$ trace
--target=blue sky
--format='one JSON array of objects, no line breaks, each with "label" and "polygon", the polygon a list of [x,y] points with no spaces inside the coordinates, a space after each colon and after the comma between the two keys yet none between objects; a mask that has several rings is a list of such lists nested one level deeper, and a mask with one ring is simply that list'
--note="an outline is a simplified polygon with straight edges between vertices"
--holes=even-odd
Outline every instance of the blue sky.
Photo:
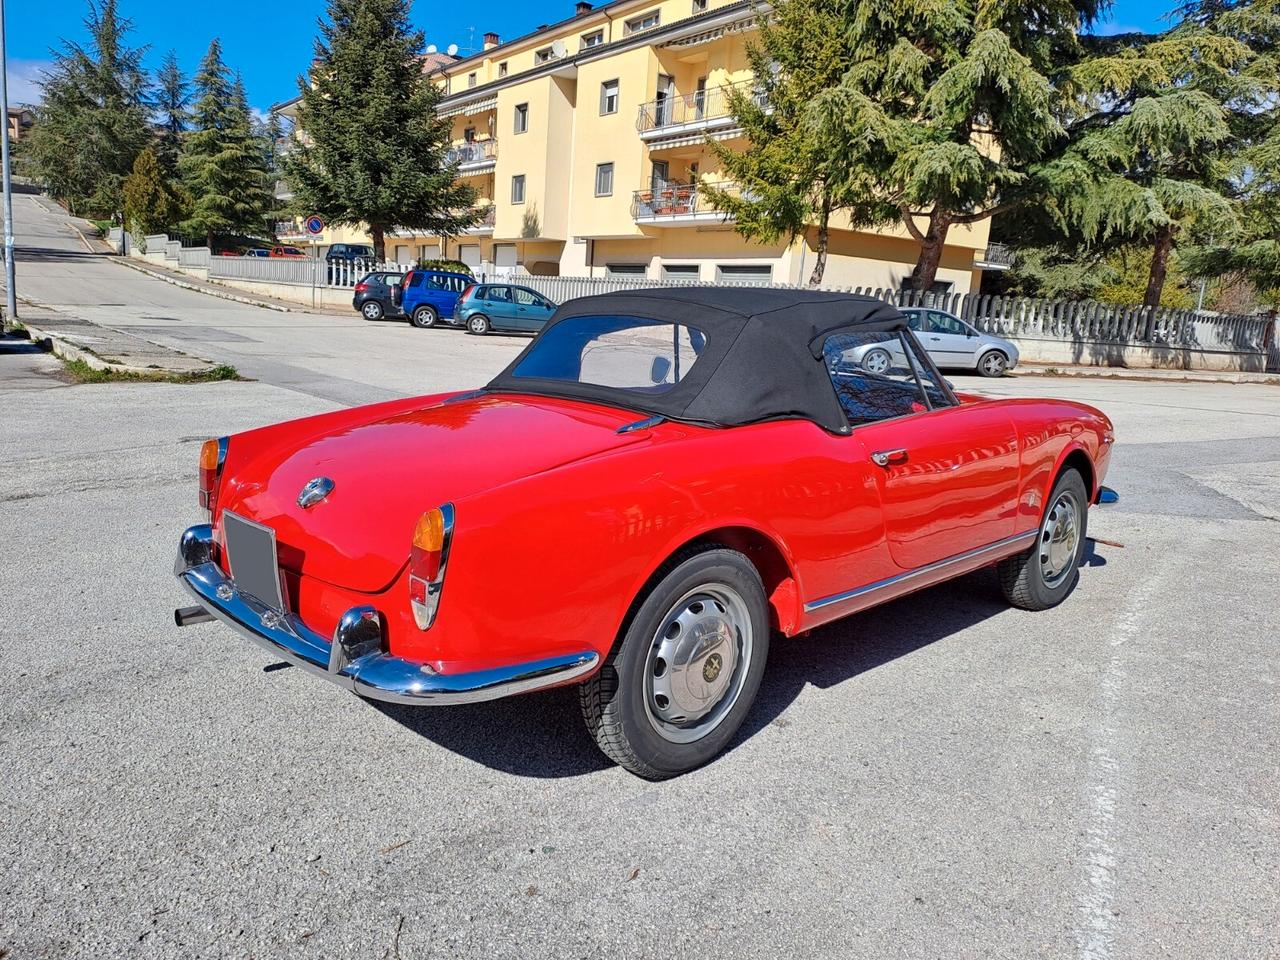
[{"label": "blue sky", "polygon": [[[296,77],[310,59],[316,19],[324,9],[324,0],[218,0],[214,3],[185,5],[159,0],[120,0],[121,12],[134,20],[133,44],[150,46],[146,65],[154,69],[167,50],[174,49],[185,72],[192,73],[214,35],[222,38],[225,60],[243,74],[252,104],[260,110],[296,94]],[[480,45],[483,33],[494,29],[504,38],[519,36],[544,23],[553,23],[572,14],[573,0],[494,0],[477,4],[446,3],[415,0],[413,14],[416,23],[441,50],[456,42],[463,52]],[[83,39],[84,0],[9,0],[5,1],[9,65],[10,103],[29,102],[39,97],[35,83],[60,37]],[[1108,22],[1098,28],[1103,32],[1156,29],[1176,0],[1116,0]]]}]

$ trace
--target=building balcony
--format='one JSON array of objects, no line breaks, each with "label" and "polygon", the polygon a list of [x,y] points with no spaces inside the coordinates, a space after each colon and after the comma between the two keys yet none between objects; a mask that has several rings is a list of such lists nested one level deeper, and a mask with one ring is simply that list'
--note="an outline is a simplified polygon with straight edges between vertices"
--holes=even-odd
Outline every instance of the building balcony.
[{"label": "building balcony", "polygon": [[976,253],[974,263],[976,269],[991,271],[1003,271],[1008,270],[1013,266],[1015,259],[1015,254],[1008,246],[998,243],[990,243],[984,252]]},{"label": "building balcony", "polygon": [[496,216],[496,208],[493,204],[482,208],[482,217],[477,223],[463,230],[462,234],[470,236],[488,236],[493,235]]},{"label": "building balcony", "polygon": [[645,143],[736,128],[737,122],[730,112],[730,98],[733,91],[745,93],[760,107],[767,105],[763,93],[755,89],[752,80],[739,83],[715,87],[682,96],[671,95],[642,104],[638,110],[637,129]]},{"label": "building balcony", "polygon": [[451,163],[456,162],[459,174],[479,173],[491,171],[495,167],[497,158],[497,139],[457,143],[446,152],[446,160]]},{"label": "building balcony", "polygon": [[704,198],[699,195],[696,184],[668,182],[633,192],[632,215],[637,225],[670,226],[693,226],[728,222],[732,219],[731,215],[716,209]]}]

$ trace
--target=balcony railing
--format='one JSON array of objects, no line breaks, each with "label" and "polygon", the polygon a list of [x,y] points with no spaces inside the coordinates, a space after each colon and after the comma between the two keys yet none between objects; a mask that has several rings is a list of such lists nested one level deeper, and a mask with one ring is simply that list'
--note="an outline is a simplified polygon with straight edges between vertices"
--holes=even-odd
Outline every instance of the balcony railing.
[{"label": "balcony railing", "polygon": [[730,93],[735,90],[745,93],[761,108],[767,103],[763,93],[755,88],[753,81],[748,80],[734,84],[714,87],[681,96],[671,95],[642,104],[639,108],[636,127],[640,133],[730,117]]},{"label": "balcony railing", "polygon": [[1015,254],[1007,245],[999,243],[990,243],[984,253],[978,255],[975,259],[975,265],[981,269],[994,270],[1008,270],[1013,266],[1015,259]]},{"label": "balcony railing", "polygon": [[[715,208],[711,202],[699,195],[697,183],[668,182],[656,183],[647,189],[633,191],[632,212],[633,219],[643,222],[664,220],[694,222],[726,221],[732,219],[730,215]],[[738,188],[736,184],[722,182],[714,185],[720,188],[737,192]]]},{"label": "balcony railing", "polygon": [[493,139],[460,143],[447,150],[446,157],[448,162],[455,162],[463,169],[496,161],[497,155],[497,140]]},{"label": "balcony railing", "polygon": [[496,207],[492,205],[483,208],[481,219],[471,226],[465,229],[464,233],[471,234],[478,234],[491,233],[494,228],[496,216]]}]

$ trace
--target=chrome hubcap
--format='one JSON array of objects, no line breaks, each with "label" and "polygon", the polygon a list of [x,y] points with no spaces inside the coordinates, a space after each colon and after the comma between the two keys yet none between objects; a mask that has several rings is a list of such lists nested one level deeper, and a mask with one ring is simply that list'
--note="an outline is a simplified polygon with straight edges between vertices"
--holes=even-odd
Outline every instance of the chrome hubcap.
[{"label": "chrome hubcap", "polygon": [[484,322],[478,318],[471,321],[471,327],[474,332],[482,332],[484,329]]},{"label": "chrome hubcap", "polygon": [[744,684],[752,650],[752,627],[746,603],[734,588],[716,582],[695,588],[675,603],[664,618],[655,636],[647,659],[645,677],[645,708],[652,726],[667,741],[688,744],[702,738],[720,724],[736,702]]},{"label": "chrome hubcap", "polygon": [[369,303],[364,306],[364,314],[370,318],[375,318],[379,312],[379,308],[373,303]]},{"label": "chrome hubcap", "polygon": [[874,373],[883,373],[888,369],[889,363],[888,355],[881,351],[873,351],[866,356],[863,363],[863,367],[869,372]]},{"label": "chrome hubcap", "polygon": [[1003,371],[1004,365],[1003,359],[998,354],[990,354],[984,359],[983,364],[985,371],[993,375]]},{"label": "chrome hubcap", "polygon": [[1074,562],[1079,539],[1079,507],[1074,496],[1064,491],[1056,499],[1047,514],[1041,532],[1039,543],[1039,555],[1043,579],[1047,586],[1055,587],[1066,578]]}]

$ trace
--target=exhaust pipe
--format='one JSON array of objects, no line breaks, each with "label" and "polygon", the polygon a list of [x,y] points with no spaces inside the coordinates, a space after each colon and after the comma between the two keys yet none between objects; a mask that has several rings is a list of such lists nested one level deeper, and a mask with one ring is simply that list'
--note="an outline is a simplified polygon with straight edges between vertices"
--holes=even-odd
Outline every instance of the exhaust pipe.
[{"label": "exhaust pipe", "polygon": [[180,627],[214,620],[215,618],[202,607],[198,605],[174,609],[174,620],[176,625]]}]

